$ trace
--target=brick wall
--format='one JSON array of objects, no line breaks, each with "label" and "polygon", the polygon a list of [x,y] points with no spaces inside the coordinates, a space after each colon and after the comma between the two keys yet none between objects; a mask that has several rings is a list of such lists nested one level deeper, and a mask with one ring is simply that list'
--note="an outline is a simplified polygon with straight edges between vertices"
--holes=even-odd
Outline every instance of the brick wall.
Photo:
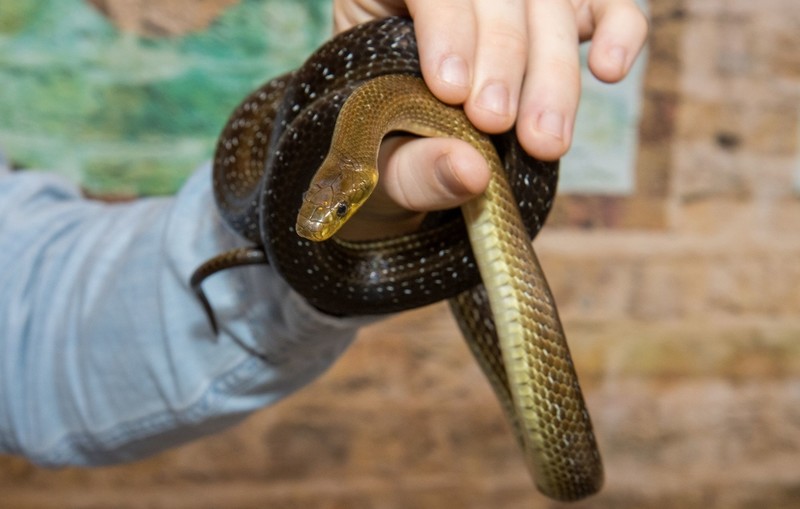
[{"label": "brick wall", "polygon": [[[796,507],[800,499],[800,200],[797,185],[800,89],[800,4],[793,0],[653,0],[651,7],[652,27],[635,195],[622,197],[561,196],[551,224],[535,243],[558,300],[606,463],[607,485],[601,494],[574,507],[609,508],[696,508]],[[262,412],[231,431],[132,465],[91,470],[45,471],[18,459],[0,458],[0,508],[127,507],[415,508],[560,507],[535,493],[493,396],[461,341],[444,304],[400,315],[364,330],[356,344],[324,378],[288,400]]]}]

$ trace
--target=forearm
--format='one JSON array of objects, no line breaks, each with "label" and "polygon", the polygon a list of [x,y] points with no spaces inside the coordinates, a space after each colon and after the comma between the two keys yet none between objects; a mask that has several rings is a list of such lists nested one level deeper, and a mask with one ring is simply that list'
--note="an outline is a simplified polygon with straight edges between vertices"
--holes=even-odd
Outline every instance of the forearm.
[{"label": "forearm", "polygon": [[[122,205],[111,205],[83,200],[72,186],[49,175],[0,173],[0,332],[0,450],[22,454],[41,464],[97,464],[133,459],[233,424],[248,414],[298,389],[322,373],[351,341],[359,322],[332,319],[316,312],[297,296],[267,267],[251,267],[220,273],[205,284],[223,328],[219,338],[212,335],[206,316],[187,285],[191,271],[206,259],[241,242],[219,222],[211,198],[208,169],[195,176],[175,199],[150,199]],[[267,361],[252,356],[234,340],[262,353]]]}]

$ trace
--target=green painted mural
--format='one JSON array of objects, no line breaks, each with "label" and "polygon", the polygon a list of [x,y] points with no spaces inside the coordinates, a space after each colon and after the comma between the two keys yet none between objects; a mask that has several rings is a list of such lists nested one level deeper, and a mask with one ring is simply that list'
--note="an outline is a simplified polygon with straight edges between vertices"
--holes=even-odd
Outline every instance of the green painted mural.
[{"label": "green painted mural", "polygon": [[0,3],[0,147],[11,161],[21,166],[53,170],[81,182],[90,192],[103,195],[163,194],[173,192],[193,169],[212,155],[215,138],[231,110],[250,90],[269,78],[296,66],[330,34],[330,0],[244,0],[221,11],[205,29],[180,36],[147,37],[119,29],[96,8],[81,0],[18,0]]}]

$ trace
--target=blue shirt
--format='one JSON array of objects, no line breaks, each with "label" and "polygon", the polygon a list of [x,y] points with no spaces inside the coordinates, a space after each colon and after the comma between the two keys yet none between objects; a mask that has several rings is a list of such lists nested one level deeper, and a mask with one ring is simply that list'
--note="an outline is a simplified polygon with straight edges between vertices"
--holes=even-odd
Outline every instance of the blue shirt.
[{"label": "blue shirt", "polygon": [[11,172],[0,163],[0,452],[21,454],[42,465],[103,464],[135,459],[222,429],[314,380],[347,348],[364,319],[335,319],[315,311],[267,266],[232,269],[213,276],[204,285],[222,329],[218,338],[212,334],[208,320],[188,285],[190,274],[206,259],[244,243],[221,223],[212,199],[210,167],[201,168],[175,197],[143,199],[119,205],[85,200],[74,185],[55,175],[37,172]]}]

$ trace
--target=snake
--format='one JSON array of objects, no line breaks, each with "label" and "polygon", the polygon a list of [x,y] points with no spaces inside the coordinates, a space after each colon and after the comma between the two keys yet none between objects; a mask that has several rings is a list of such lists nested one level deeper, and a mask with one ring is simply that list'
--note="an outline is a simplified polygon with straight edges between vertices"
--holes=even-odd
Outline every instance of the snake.
[{"label": "snake", "polygon": [[[525,153],[512,131],[491,137],[479,131],[468,120],[463,109],[439,102],[425,86],[421,74],[413,21],[405,17],[392,17],[361,24],[328,40],[297,69],[268,82],[245,98],[232,114],[219,137],[213,163],[213,189],[216,206],[226,225],[252,244],[225,252],[203,263],[193,274],[189,283],[205,309],[214,332],[220,327],[202,287],[203,280],[219,271],[250,264],[270,264],[309,304],[333,316],[395,313],[447,299],[458,326],[505,412],[537,489],[546,496],[561,501],[580,500],[601,490],[604,476],[602,460],[554,299],[532,244],[553,204],[558,178],[558,161],[542,162]],[[379,177],[376,154],[384,137],[399,132],[418,136],[459,138],[471,144],[486,160],[492,174],[485,192],[458,208],[428,213],[417,231],[396,237],[355,242],[339,238],[335,233],[368,198]]]}]

